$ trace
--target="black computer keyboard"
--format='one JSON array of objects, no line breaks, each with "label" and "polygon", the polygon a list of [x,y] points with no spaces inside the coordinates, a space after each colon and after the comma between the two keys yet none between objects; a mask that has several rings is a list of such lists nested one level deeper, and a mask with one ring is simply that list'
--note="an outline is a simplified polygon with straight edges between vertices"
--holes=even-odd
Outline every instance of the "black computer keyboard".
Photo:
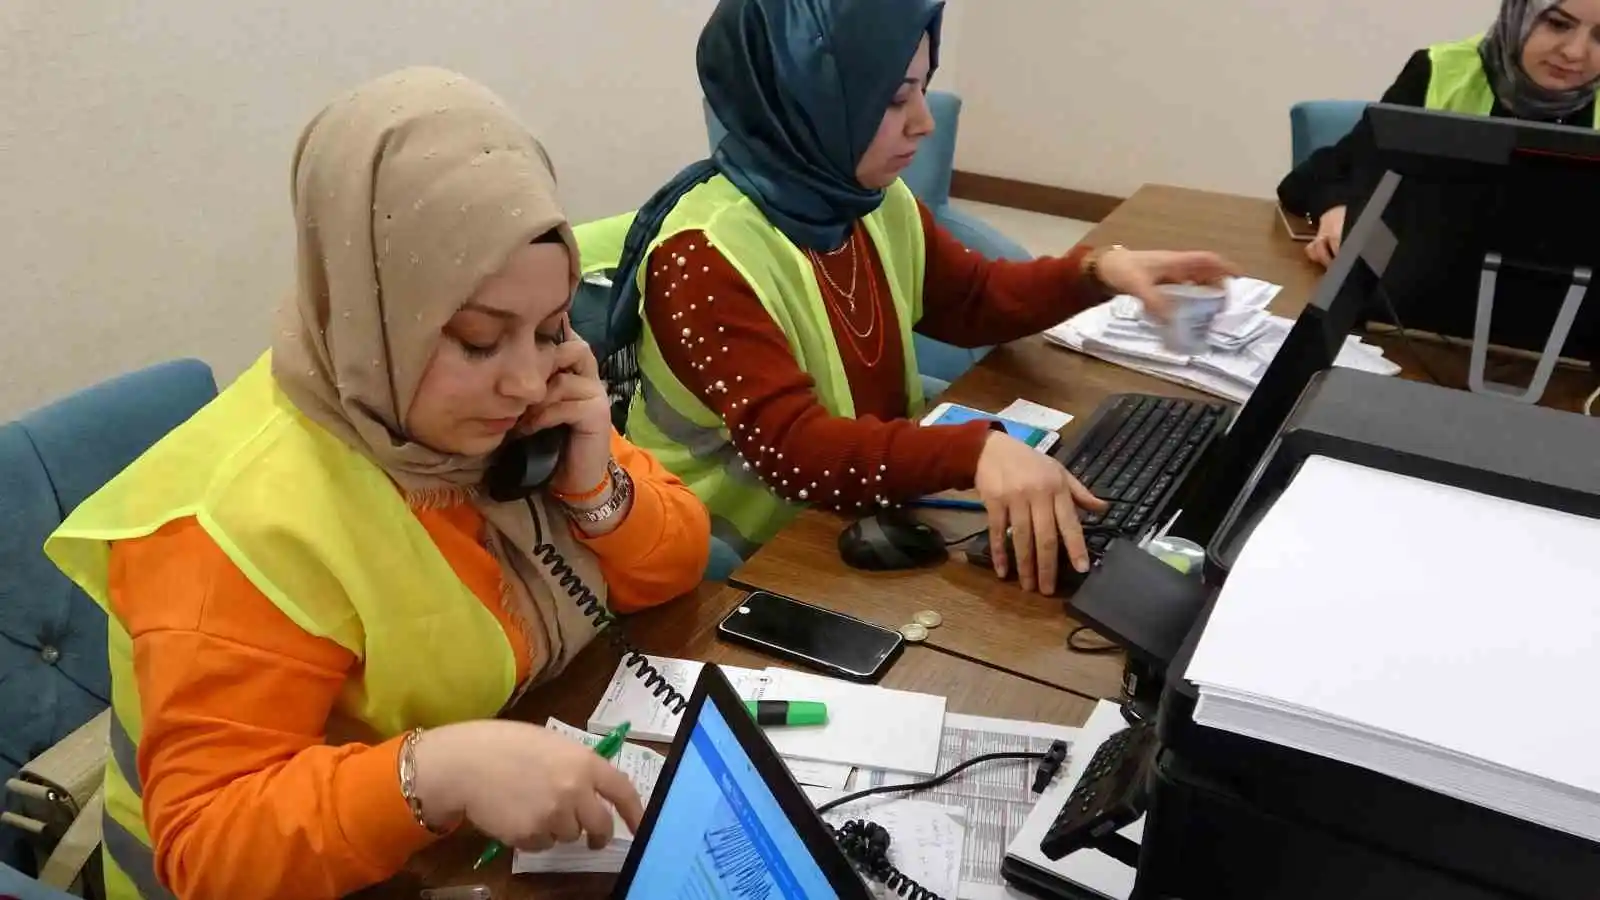
[{"label": "black computer keyboard", "polygon": [[1080,519],[1088,535],[1091,552],[1098,554],[1116,536],[1137,534],[1164,513],[1166,503],[1212,439],[1225,427],[1231,407],[1221,403],[1194,401],[1150,395],[1127,394],[1110,397],[1096,412],[1087,432],[1077,444],[1056,456],[1096,496],[1111,504],[1104,514],[1080,510]]},{"label": "black computer keyboard", "polygon": [[[1169,504],[1215,437],[1224,431],[1234,407],[1223,403],[1185,400],[1154,395],[1123,394],[1110,397],[1097,408],[1079,441],[1052,454],[1110,507],[1103,514],[1079,510],[1090,555],[1097,561],[1112,541],[1121,537],[1135,537],[1170,513]],[[963,547],[967,561],[974,566],[993,569],[989,535],[981,532]],[[1061,589],[1073,593],[1086,576],[1064,567],[1059,574]],[[1009,533],[1004,539],[1008,559],[1016,558]],[[1015,567],[1009,568],[1007,578],[1016,577]]]}]

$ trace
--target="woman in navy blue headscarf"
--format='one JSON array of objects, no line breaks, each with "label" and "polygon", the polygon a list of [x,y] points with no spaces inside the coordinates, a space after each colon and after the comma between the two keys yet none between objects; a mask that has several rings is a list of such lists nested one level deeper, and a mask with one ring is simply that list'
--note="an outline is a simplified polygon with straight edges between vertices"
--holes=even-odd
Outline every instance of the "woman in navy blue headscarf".
[{"label": "woman in navy blue headscarf", "polygon": [[[641,208],[626,242],[612,315],[613,345],[639,336],[640,387],[628,415],[629,436],[690,485],[711,511],[717,544],[728,558],[748,556],[808,502],[864,515],[936,491],[976,488],[989,512],[994,535],[1013,529],[1023,586],[1053,591],[1060,542],[1080,572],[1089,564],[1075,508],[1102,506],[1059,463],[982,422],[922,428],[915,419],[924,407],[911,332],[967,347],[1005,342],[1041,331],[1116,293],[1127,292],[1159,305],[1158,282],[1218,281],[1232,269],[1214,254],[1077,249],[1063,257],[1022,263],[986,261],[947,233],[898,178],[934,125],[924,93],[936,68],[943,3],[930,0],[722,0],[702,33],[697,59],[708,106],[729,131],[710,159],[689,167]],[[997,545],[997,571],[1010,565]]]}]

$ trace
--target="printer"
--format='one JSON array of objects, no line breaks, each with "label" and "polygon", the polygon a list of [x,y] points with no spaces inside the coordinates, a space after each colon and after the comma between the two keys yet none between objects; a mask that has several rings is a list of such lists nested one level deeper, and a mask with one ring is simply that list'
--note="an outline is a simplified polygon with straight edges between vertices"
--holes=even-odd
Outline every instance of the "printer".
[{"label": "printer", "polygon": [[1156,715],[1159,744],[1147,782],[1147,803],[1136,898],[1291,898],[1295,900],[1383,898],[1475,900],[1493,898],[1594,898],[1600,895],[1600,845],[1334,760],[1195,724],[1196,688],[1182,677],[1228,573],[1254,528],[1309,456],[1323,456],[1589,517],[1600,518],[1600,426],[1579,416],[1425,384],[1332,368],[1314,377],[1253,471],[1208,546],[1203,607],[1171,662]]}]

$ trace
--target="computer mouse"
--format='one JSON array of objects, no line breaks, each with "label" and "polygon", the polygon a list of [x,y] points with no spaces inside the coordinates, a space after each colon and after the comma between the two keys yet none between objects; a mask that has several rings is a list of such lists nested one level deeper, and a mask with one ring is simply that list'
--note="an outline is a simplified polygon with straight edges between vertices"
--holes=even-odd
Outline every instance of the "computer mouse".
[{"label": "computer mouse", "polygon": [[838,548],[842,561],[854,568],[871,571],[890,571],[916,568],[944,561],[948,555],[944,539],[936,529],[918,521],[906,510],[890,509],[870,518],[860,520],[843,531],[838,538]]},{"label": "computer mouse", "polygon": [[[1090,572],[1079,572],[1071,566],[1066,549],[1063,544],[1058,551],[1057,581],[1055,595],[1072,595],[1078,590],[1094,571],[1092,566]],[[989,536],[987,532],[971,538],[963,549],[968,563],[992,572],[993,564]],[[1008,566],[1005,580],[1013,581],[1018,578],[1015,564],[1016,554],[1009,528],[1003,545],[1008,559],[1014,562]],[[1105,546],[1104,541],[1095,541],[1091,546],[1091,553],[1098,555]],[[1091,535],[1091,540],[1095,540],[1096,536]]]}]

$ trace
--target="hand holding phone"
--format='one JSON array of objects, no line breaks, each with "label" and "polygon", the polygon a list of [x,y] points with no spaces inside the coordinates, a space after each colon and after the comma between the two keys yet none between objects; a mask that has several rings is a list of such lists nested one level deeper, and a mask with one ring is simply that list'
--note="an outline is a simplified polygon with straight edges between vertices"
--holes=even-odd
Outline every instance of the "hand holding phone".
[{"label": "hand holding phone", "polygon": [[535,411],[525,417],[520,430],[531,433],[557,426],[567,426],[568,438],[550,484],[553,490],[568,494],[583,494],[604,480],[611,455],[610,445],[612,426],[609,396],[592,349],[582,339],[563,330],[563,340],[555,346],[554,374],[547,385],[547,393]]}]

